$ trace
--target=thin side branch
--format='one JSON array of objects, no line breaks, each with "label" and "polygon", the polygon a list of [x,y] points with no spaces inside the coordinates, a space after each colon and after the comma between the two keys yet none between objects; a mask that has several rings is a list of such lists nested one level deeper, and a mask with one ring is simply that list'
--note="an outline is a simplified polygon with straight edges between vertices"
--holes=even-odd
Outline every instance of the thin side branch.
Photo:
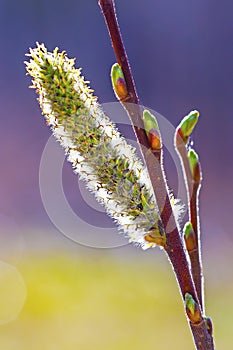
[{"label": "thin side branch", "polygon": [[177,152],[180,158],[184,177],[186,185],[189,207],[189,220],[192,224],[195,235],[196,247],[191,251],[189,253],[193,278],[195,285],[197,293],[198,298],[203,311],[204,311],[203,284],[203,277],[202,268],[201,255],[200,248],[201,250],[200,233],[200,228],[198,220],[199,215],[198,212],[198,205],[199,199],[200,183],[193,180],[188,161],[188,151],[186,146],[178,132],[177,132],[175,136],[175,144]]}]

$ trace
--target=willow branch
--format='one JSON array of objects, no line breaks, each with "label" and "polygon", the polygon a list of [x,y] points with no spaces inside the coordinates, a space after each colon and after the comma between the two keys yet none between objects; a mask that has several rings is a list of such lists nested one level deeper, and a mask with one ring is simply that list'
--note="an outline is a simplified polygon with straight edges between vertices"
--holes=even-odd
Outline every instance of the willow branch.
[{"label": "willow branch", "polygon": [[[162,149],[160,157],[156,157],[154,153],[151,149],[144,128],[139,105],[139,101],[129,63],[122,39],[116,15],[114,1],[112,0],[99,0],[99,6],[101,7],[109,32],[111,38],[117,61],[123,71],[128,91],[128,96],[122,102],[129,115],[143,158],[147,167],[148,171],[159,209],[161,218],[166,231],[167,244],[165,249],[168,256],[174,269],[177,280],[179,284],[183,300],[185,299],[185,294],[190,293],[198,304],[199,303],[195,287],[192,278],[183,244],[176,223],[173,213],[168,192],[162,164],[158,159],[162,159]],[[209,335],[203,317],[201,317],[201,322],[193,328],[190,324],[197,350],[213,350],[213,346],[210,344]]]}]

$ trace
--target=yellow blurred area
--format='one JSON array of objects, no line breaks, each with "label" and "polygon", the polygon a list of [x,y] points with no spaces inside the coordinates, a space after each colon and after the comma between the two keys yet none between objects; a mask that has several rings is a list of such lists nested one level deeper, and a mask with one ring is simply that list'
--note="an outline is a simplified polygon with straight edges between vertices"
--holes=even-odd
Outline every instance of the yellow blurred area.
[{"label": "yellow blurred area", "polygon": [[[190,332],[183,311],[183,307],[173,274],[169,265],[156,264],[146,261],[125,259],[120,261],[110,257],[91,255],[83,257],[56,253],[52,254],[36,254],[21,261],[17,267],[24,281],[27,291],[27,298],[22,310],[17,319],[0,327],[0,350],[93,350],[137,350],[141,349],[162,350],[175,349],[183,350],[194,349]],[[230,302],[233,288],[208,291],[208,307],[214,320],[218,346],[223,350],[232,349],[231,342],[231,337],[233,306]],[[20,293],[19,286],[12,281],[12,287],[16,296]],[[0,295],[2,304],[6,297],[6,305],[11,302],[5,293]],[[0,279],[1,289],[5,282]]]},{"label": "yellow blurred area", "polygon": [[15,267],[6,263],[0,261],[0,325],[10,322],[16,319],[21,311],[26,299],[27,293],[26,286],[22,277]]}]

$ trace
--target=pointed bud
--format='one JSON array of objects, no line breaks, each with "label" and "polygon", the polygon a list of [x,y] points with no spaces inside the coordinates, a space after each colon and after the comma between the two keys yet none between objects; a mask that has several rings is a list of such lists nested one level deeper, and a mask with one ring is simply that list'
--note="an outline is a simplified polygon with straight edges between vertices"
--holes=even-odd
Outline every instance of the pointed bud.
[{"label": "pointed bud", "polygon": [[185,303],[186,313],[191,322],[192,323],[197,324],[195,323],[199,323],[202,321],[202,317],[201,312],[199,306],[195,300],[193,298],[191,294],[187,293],[185,295]]},{"label": "pointed bud", "polygon": [[119,64],[117,63],[116,63],[112,66],[111,73],[111,78],[113,89],[117,98],[120,100],[124,100],[128,95],[128,91],[126,83],[123,72]]},{"label": "pointed bud", "polygon": [[159,131],[159,129],[157,121],[154,115],[148,110],[144,110],[143,113],[143,119],[145,130],[147,134],[149,133],[151,129],[155,129],[155,130]]},{"label": "pointed bud", "polygon": [[150,145],[153,150],[160,150],[161,148],[161,138],[157,121],[154,115],[151,114],[149,110],[144,110],[143,115],[143,120],[144,126]]},{"label": "pointed bud", "polygon": [[195,249],[196,247],[196,242],[195,233],[193,229],[192,223],[191,222],[187,222],[184,227],[183,233],[184,231],[184,237],[186,245],[186,247],[188,251],[189,252]]},{"label": "pointed bud", "polygon": [[201,169],[199,159],[197,153],[192,149],[191,148],[188,152],[188,159],[189,165],[194,182],[195,181],[199,183],[201,182]]},{"label": "pointed bud", "polygon": [[205,317],[205,322],[208,333],[212,336],[213,334],[213,326],[212,321],[209,317]]},{"label": "pointed bud", "polygon": [[192,111],[186,116],[183,119],[177,128],[179,134],[182,138],[185,143],[187,143],[188,139],[192,132],[198,121],[199,116],[199,112],[195,110],[193,111]]}]

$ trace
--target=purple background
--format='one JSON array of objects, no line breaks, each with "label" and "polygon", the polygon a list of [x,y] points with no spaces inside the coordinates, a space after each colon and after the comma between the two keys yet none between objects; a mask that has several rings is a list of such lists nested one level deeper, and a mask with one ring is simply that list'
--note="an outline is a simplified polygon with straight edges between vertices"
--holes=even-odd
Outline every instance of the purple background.
[{"label": "purple background", "polygon": [[[177,1],[166,0],[124,1],[116,1],[122,33],[135,78],[141,103],[157,111],[167,118],[175,125],[192,109],[198,109],[202,115],[194,137],[196,149],[200,155],[204,176],[204,181],[201,196],[202,227],[206,234],[208,244],[214,242],[224,247],[232,243],[231,223],[233,166],[232,161],[232,138],[233,118],[232,113],[233,91],[233,23],[232,18],[233,2],[225,0],[221,2],[215,0]],[[39,191],[38,172],[41,155],[50,133],[41,116],[34,91],[28,89],[31,80],[25,76],[24,55],[30,47],[34,47],[36,41],[43,42],[51,50],[56,46],[67,51],[70,57],[77,57],[77,65],[83,67],[83,73],[94,89],[101,102],[116,101],[110,85],[109,73],[111,65],[115,60],[103,18],[96,0],[52,0],[28,1],[0,0],[0,89],[1,123],[0,134],[1,150],[0,214],[14,220],[21,228],[34,227],[38,228],[45,227],[51,228],[51,224],[42,204]],[[64,185],[66,193],[75,210],[87,221],[90,216],[93,223],[111,227],[111,221],[103,213],[99,213],[87,207],[76,190],[76,180],[69,165],[64,165]]]}]

